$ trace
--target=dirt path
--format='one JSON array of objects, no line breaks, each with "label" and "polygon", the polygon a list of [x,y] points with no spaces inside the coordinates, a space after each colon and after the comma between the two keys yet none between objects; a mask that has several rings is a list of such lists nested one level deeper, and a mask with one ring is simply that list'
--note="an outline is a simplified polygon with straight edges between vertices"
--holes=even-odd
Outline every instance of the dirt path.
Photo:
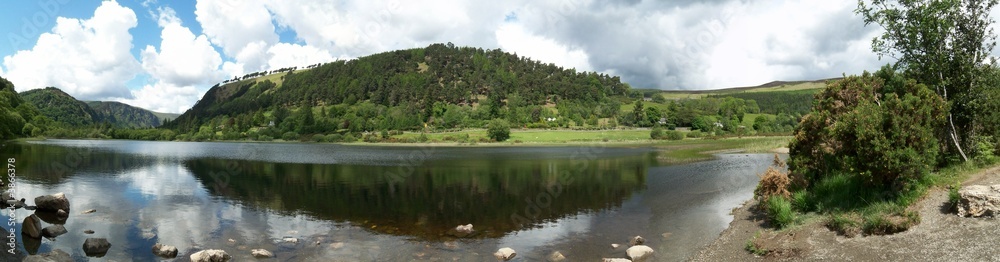
[{"label": "dirt path", "polygon": [[[922,200],[913,207],[920,209],[921,223],[904,232],[892,235],[847,238],[836,234],[822,225],[823,221],[816,221],[777,233],[765,227],[763,215],[749,209],[754,203],[750,202],[734,211],[734,220],[718,239],[694,256],[693,261],[801,260],[873,261],[1000,261],[1000,220],[993,218],[961,218],[947,210],[947,191],[943,189],[934,189]],[[765,257],[758,257],[745,250],[748,239],[754,238],[758,231],[764,231],[762,235],[774,240],[767,244],[770,249],[780,251]],[[962,185],[983,185],[1000,184],[1000,167],[994,167],[972,176]]]}]

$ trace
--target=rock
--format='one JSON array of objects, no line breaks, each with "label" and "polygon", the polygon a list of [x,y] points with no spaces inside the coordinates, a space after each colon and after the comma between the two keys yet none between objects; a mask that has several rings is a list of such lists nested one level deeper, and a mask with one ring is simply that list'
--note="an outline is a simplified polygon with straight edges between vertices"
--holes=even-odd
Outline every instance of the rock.
[{"label": "rock", "polygon": [[53,225],[43,228],[41,231],[42,236],[49,238],[53,238],[63,234],[67,233],[67,231],[63,225]]},{"label": "rock", "polygon": [[61,209],[65,211],[70,211],[70,204],[64,193],[60,193],[55,194],[51,195],[40,196],[35,198],[35,205],[38,210],[45,211],[52,211],[54,212]]},{"label": "rock", "polygon": [[58,224],[62,225],[66,223],[68,216],[61,215],[57,214],[57,211],[46,211],[38,210],[33,213],[38,216],[43,222],[51,224]]},{"label": "rock", "polygon": [[959,190],[960,198],[958,205],[958,215],[962,217],[975,217],[988,216],[997,217],[1000,213],[1000,184],[989,186],[978,185],[966,186]]},{"label": "rock", "polygon": [[611,244],[612,249],[617,249],[622,245],[618,244],[612,243],[614,244]]},{"label": "rock", "polygon": [[93,234],[96,232],[92,230],[84,230],[84,233],[87,234]]},{"label": "rock", "polygon": [[207,250],[203,250],[190,255],[190,261],[195,262],[226,262],[233,258],[222,250],[212,249]]},{"label": "rock", "polygon": [[23,221],[22,226],[22,234],[39,240],[42,236],[41,220],[34,214],[27,216]]},{"label": "rock", "polygon": [[1,195],[0,193],[0,201],[5,202],[5,203],[9,200],[15,200],[14,196],[13,196],[12,192],[8,191],[4,191]]},{"label": "rock", "polygon": [[178,250],[176,247],[168,245],[164,245],[160,243],[156,243],[156,244],[152,246],[152,253],[157,256],[165,258],[174,258],[178,255]]},{"label": "rock", "polygon": [[459,248],[457,242],[453,241],[447,241],[443,243],[443,245],[444,247],[449,250],[456,250]]},{"label": "rock", "polygon": [[329,245],[331,249],[339,249],[343,247],[344,245],[344,243],[342,242],[335,242]]},{"label": "rock", "polygon": [[650,257],[654,252],[650,247],[643,245],[636,245],[627,249],[626,252],[627,256],[633,261],[637,262],[644,261]]},{"label": "rock", "polygon": [[516,251],[508,247],[503,247],[505,248],[500,248],[494,255],[498,260],[499,261],[508,261],[512,259],[516,256]]},{"label": "rock", "polygon": [[547,257],[547,261],[552,262],[558,262],[563,261],[566,259],[565,256],[558,251],[555,251]]},{"label": "rock", "polygon": [[89,238],[85,240],[83,245],[83,249],[86,255],[92,257],[103,257],[107,252],[110,249],[111,245],[105,238]]},{"label": "rock", "polygon": [[469,236],[473,234],[474,232],[473,226],[472,224],[468,224],[466,225],[459,225],[449,231],[448,234],[459,238],[464,238]]},{"label": "rock", "polygon": [[68,216],[68,213],[64,210],[62,209],[60,209],[56,211],[56,214],[59,216],[63,217]]},{"label": "rock", "polygon": [[632,246],[641,245],[645,243],[645,239],[643,237],[639,236],[634,236],[636,237],[631,238],[629,242],[629,245]]},{"label": "rock", "polygon": [[8,200],[5,200],[6,206],[3,207],[5,208],[12,207],[15,209],[23,208],[26,207],[26,203],[25,205],[24,200],[23,198],[20,200],[16,200],[12,199]]},{"label": "rock", "polygon": [[22,235],[23,246],[29,255],[33,255],[38,254],[38,252],[42,244],[42,238],[36,238],[26,237]]},{"label": "rock", "polygon": [[602,258],[602,262],[632,262],[631,260],[622,258]]},{"label": "rock", "polygon": [[286,243],[296,244],[298,243],[298,239],[293,237],[286,237],[281,240]]},{"label": "rock", "polygon": [[252,256],[256,258],[270,258],[274,256],[273,253],[267,250],[263,249],[252,249],[251,252]]},{"label": "rock", "polygon": [[21,261],[32,262],[70,262],[74,261],[71,256],[67,253],[59,249],[55,249],[48,253],[35,255],[31,255],[27,257]]},{"label": "rock", "polygon": [[94,209],[91,209],[87,210],[81,213],[84,214],[88,214],[96,212],[96,210]]}]

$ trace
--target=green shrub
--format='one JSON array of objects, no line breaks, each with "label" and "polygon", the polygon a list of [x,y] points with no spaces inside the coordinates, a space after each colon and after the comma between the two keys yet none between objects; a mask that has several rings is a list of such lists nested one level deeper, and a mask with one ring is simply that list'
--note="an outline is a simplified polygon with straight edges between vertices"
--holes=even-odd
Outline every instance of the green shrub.
[{"label": "green shrub", "polygon": [[324,135],[320,134],[317,134],[312,136],[312,140],[315,142],[327,142],[326,138]]},{"label": "green shrub", "polygon": [[342,135],[338,134],[330,134],[326,136],[326,141],[329,142],[340,142],[342,141],[344,137]]},{"label": "green shrub", "polygon": [[295,132],[290,131],[288,132],[287,132],[282,135],[282,139],[286,141],[291,141],[296,140],[299,138],[299,134]]},{"label": "green shrub", "polygon": [[682,132],[673,130],[670,130],[665,132],[666,134],[666,138],[670,140],[682,140],[684,139],[684,135]]},{"label": "green shrub", "polygon": [[260,141],[272,141],[273,139],[273,138],[267,135],[260,135],[257,140]]},{"label": "green shrub", "polygon": [[976,154],[973,159],[974,159],[976,163],[983,167],[991,165],[996,162],[998,158],[995,153],[995,149],[992,136],[980,136],[976,138],[975,147],[976,145]]},{"label": "green shrub", "polygon": [[700,138],[704,136],[704,133],[698,130],[694,130],[687,133],[686,136],[689,138]]},{"label": "green shrub", "polygon": [[662,128],[658,126],[652,129],[650,133],[650,138],[656,140],[663,139],[665,136],[663,128]]},{"label": "green shrub", "polygon": [[861,233],[860,223],[857,219],[853,217],[848,214],[840,213],[833,213],[827,221],[826,226],[830,229],[842,235],[849,237],[853,237]]},{"label": "green shrub", "polygon": [[810,199],[808,192],[804,190],[793,192],[791,198],[793,208],[801,212],[807,212],[812,211],[813,206]]},{"label": "green shrub", "polygon": [[767,198],[766,203],[766,210],[765,210],[770,221],[776,228],[784,228],[791,225],[794,221],[796,217],[791,207],[791,203],[784,197],[775,196]]},{"label": "green shrub", "polygon": [[423,143],[429,141],[429,137],[424,133],[422,133],[418,136],[417,141]]},{"label": "green shrub", "polygon": [[961,194],[959,193],[960,187],[961,189],[961,184],[957,183],[956,184],[949,187],[948,194],[948,202],[952,208],[952,209],[956,209],[961,199]]},{"label": "green shrub", "polygon": [[504,141],[510,138],[510,124],[504,119],[495,119],[490,121],[488,125],[487,134],[489,138],[494,140],[500,142]]}]

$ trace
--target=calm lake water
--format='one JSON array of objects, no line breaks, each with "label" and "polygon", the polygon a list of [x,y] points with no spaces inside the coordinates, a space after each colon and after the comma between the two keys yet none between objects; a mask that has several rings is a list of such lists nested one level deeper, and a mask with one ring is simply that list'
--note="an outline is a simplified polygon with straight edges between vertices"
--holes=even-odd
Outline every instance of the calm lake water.
[{"label": "calm lake water", "polygon": [[[238,261],[253,260],[249,249],[262,248],[275,252],[277,261],[495,261],[491,254],[501,247],[511,247],[518,252],[516,261],[543,261],[551,252],[559,251],[570,261],[594,261],[604,257],[625,257],[624,247],[613,251],[611,243],[627,244],[628,237],[641,234],[656,252],[656,260],[682,261],[717,237],[732,219],[728,211],[750,198],[758,177],[771,162],[772,154],[721,154],[714,160],[682,165],[659,164],[657,149],[648,147],[404,147],[303,144],[48,140],[7,144],[0,149],[2,159],[17,158],[17,198],[27,198],[30,206],[35,196],[64,192],[71,202],[70,216],[64,224],[70,233],[40,243],[17,237],[17,255],[4,252],[0,259],[18,261],[29,253],[44,253],[59,248],[79,260],[136,261],[158,260],[149,250],[157,242],[175,246],[180,250],[177,261],[187,261],[190,254],[203,249],[224,249]],[[113,246],[103,259],[86,258],[80,246],[89,237],[107,238]],[[473,224],[477,234],[464,238],[451,237],[447,230],[461,224]],[[21,221],[33,211],[16,210],[18,233]],[[6,222],[10,214],[5,210],[0,218]],[[285,237],[298,239],[297,243],[284,242]],[[90,215],[80,213],[89,209],[98,210]]]}]

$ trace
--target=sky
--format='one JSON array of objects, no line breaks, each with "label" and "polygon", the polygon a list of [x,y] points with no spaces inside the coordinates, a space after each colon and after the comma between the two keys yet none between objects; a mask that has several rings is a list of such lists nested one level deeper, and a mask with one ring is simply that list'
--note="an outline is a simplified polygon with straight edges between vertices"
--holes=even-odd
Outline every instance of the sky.
[{"label": "sky", "polygon": [[648,0],[601,1],[596,0],[504,1],[441,0],[435,1],[374,0],[355,1],[273,0],[194,1],[132,0],[102,1],[39,0],[15,2],[0,10],[0,75],[14,83],[18,91],[55,86],[81,100],[117,101],[160,112],[181,113],[191,107],[212,85],[235,76],[258,71],[356,58],[376,53],[442,43],[502,50],[560,66],[617,75],[633,87],[672,90],[694,90],[757,85],[776,80],[816,80],[876,70],[890,61],[880,60],[870,50],[871,39],[881,32],[877,26],[866,26],[854,12],[856,1],[785,0],[781,1],[715,0],[652,1]]}]

